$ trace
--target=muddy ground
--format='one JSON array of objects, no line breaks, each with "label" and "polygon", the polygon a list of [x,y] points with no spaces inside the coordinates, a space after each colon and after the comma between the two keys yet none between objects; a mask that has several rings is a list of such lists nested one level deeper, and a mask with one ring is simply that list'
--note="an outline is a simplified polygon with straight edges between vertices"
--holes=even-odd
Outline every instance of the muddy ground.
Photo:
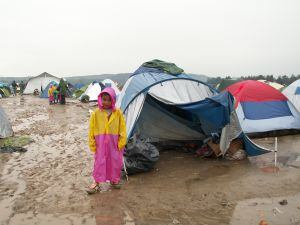
[{"label": "muddy ground", "polygon": [[[275,173],[270,172],[270,168],[274,163],[273,153],[251,159],[235,162],[218,159],[202,159],[191,154],[178,151],[169,151],[161,153],[160,160],[151,172],[130,176],[129,180],[121,190],[114,190],[108,193],[98,194],[89,197],[85,192],[86,187],[90,184],[93,161],[93,156],[89,151],[87,144],[88,121],[90,105],[68,100],[68,104],[64,106],[58,105],[49,106],[47,100],[31,96],[18,96],[5,99],[0,99],[0,103],[10,118],[16,135],[28,135],[35,141],[25,147],[29,150],[25,153],[0,154],[0,225],[17,225],[30,224],[46,225],[81,224],[93,225],[108,224],[146,225],[167,224],[204,224],[208,225],[237,224],[236,220],[243,224],[251,216],[251,224],[258,224],[261,219],[269,220],[268,214],[271,209],[267,208],[268,212],[263,213],[263,203],[259,212],[252,214],[237,211],[241,202],[254,198],[258,199],[283,198],[287,196],[295,202],[285,206],[288,211],[300,216],[300,169],[294,166],[288,166],[289,162],[300,154],[300,135],[278,137],[278,159],[279,171]],[[290,214],[285,214],[282,208],[279,213],[270,214],[273,218],[280,214],[285,224],[300,224],[295,215],[293,222]],[[274,138],[256,139],[256,142],[268,147],[274,147]]]}]

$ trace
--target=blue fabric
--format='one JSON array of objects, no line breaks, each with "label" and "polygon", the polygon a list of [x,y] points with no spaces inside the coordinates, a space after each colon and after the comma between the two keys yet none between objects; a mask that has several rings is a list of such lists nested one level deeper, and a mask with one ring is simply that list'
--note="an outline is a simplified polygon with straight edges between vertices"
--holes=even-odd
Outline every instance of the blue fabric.
[{"label": "blue fabric", "polygon": [[205,100],[194,103],[176,106],[186,111],[186,119],[190,120],[193,123],[197,126],[201,126],[201,130],[207,135],[211,135],[213,133],[220,133],[223,127],[230,122],[230,116],[233,110],[233,99],[232,95],[228,92],[223,92],[210,98],[206,98]]},{"label": "blue fabric", "polygon": [[261,155],[266,153],[270,153],[270,151],[266,149],[264,149],[260,147],[251,141],[246,134],[242,133],[239,138],[241,138],[243,140],[244,148],[248,156],[256,156]]},{"label": "blue fabric", "polygon": [[287,103],[287,101],[268,101],[264,102],[241,102],[241,103],[244,113],[246,119],[256,120],[265,119],[269,119],[279,117],[287,116],[291,116],[292,114]]},{"label": "blue fabric", "polygon": [[295,91],[295,95],[300,95],[300,87],[298,86]]},{"label": "blue fabric", "polygon": [[[120,109],[121,108],[124,112],[126,110],[128,106],[139,94],[143,92],[147,92],[151,87],[161,82],[178,79],[193,80],[203,84],[205,84],[202,82],[194,79],[185,74],[182,74],[175,76],[164,73],[148,72],[145,73],[142,73],[134,74],[131,79],[132,79],[129,85],[125,91],[125,96],[122,100]],[[211,90],[212,92],[217,93],[217,91],[207,85]]]}]

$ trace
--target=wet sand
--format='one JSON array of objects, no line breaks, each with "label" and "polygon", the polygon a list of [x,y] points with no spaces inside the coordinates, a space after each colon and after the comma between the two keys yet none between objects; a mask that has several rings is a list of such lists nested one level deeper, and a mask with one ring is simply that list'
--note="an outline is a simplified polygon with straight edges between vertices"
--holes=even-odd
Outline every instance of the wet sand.
[{"label": "wet sand", "polygon": [[[294,166],[289,166],[290,161],[300,155],[300,135],[278,137],[278,161],[279,171],[275,173],[270,172],[269,168],[273,166],[274,157],[272,153],[247,160],[235,162],[218,159],[206,159],[198,158],[191,154],[178,151],[166,151],[161,153],[160,160],[151,172],[130,176],[128,181],[121,190],[114,190],[108,193],[87,196],[84,190],[92,182],[91,175],[93,163],[93,156],[87,146],[87,139],[89,111],[93,106],[68,99],[68,104],[64,106],[59,105],[49,106],[47,100],[31,96],[0,99],[0,103],[10,117],[16,135],[29,135],[35,141],[25,147],[29,150],[25,153],[0,154],[0,224],[6,225],[35,224],[43,225],[62,224],[85,224],[89,225],[112,224],[125,224],[129,225],[138,224],[204,224],[209,225],[234,223],[235,215],[241,215],[239,210],[241,202],[248,199],[258,198],[263,200],[283,196],[294,196],[295,202],[290,210],[297,213],[297,203],[300,207],[300,169]],[[268,147],[274,147],[274,137],[254,140],[262,145]],[[252,214],[245,211],[244,218],[246,222]],[[266,214],[265,220],[269,221]],[[255,223],[261,219],[257,218]],[[293,224],[297,223],[296,218]],[[284,217],[284,213],[279,214]]]}]

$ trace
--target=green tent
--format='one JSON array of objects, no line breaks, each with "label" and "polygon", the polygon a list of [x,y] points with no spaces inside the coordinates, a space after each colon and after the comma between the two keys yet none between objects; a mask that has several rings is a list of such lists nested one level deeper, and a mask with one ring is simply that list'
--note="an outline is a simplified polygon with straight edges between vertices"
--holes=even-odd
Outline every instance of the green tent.
[{"label": "green tent", "polygon": [[86,85],[79,89],[75,91],[74,92],[76,98],[78,98],[85,92],[89,85],[90,84],[86,84]]},{"label": "green tent", "polygon": [[0,93],[2,96],[3,97],[9,97],[11,93],[10,92],[8,88],[4,87],[0,88]]}]

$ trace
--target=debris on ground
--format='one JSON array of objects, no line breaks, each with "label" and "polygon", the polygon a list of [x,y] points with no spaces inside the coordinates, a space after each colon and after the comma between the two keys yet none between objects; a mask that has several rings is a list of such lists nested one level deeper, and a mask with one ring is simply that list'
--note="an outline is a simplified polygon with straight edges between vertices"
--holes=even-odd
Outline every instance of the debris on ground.
[{"label": "debris on ground", "polygon": [[285,199],[281,201],[279,201],[280,206],[281,205],[287,205],[288,203],[289,202]]}]

